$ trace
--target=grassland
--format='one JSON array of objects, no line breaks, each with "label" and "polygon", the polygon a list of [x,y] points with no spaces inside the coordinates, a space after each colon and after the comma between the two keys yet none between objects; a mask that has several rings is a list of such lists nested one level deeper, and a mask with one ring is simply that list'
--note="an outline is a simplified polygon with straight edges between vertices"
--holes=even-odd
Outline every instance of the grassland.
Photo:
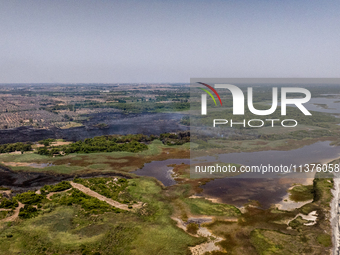
[{"label": "grassland", "polygon": [[20,251],[26,254],[161,254],[187,254],[189,246],[193,246],[204,241],[204,238],[195,238],[176,227],[175,223],[170,218],[172,211],[171,206],[164,197],[163,190],[157,183],[149,179],[134,179],[129,181],[128,191],[133,199],[144,202],[145,206],[132,212],[123,212],[117,213],[113,212],[95,213],[85,210],[83,206],[78,204],[66,205],[60,204],[57,196],[50,201],[45,199],[42,203],[42,208],[37,217],[26,219],[20,219],[13,223],[0,223],[1,232],[0,237],[0,254],[15,254]]},{"label": "grassland", "polygon": [[[182,145],[168,146],[157,139],[147,145],[148,149],[140,152],[117,152],[81,153],[52,157],[29,152],[22,154],[0,154],[0,162],[9,165],[14,171],[45,172],[77,175],[89,173],[113,173],[129,175],[128,184],[120,189],[113,188],[108,191],[97,183],[82,178],[79,182],[101,194],[115,200],[131,204],[135,201],[143,203],[141,208],[128,211],[117,211],[106,205],[72,190],[56,194],[50,200],[44,197],[32,205],[38,208],[32,217],[20,218],[12,223],[0,222],[0,254],[89,254],[190,254],[189,247],[206,242],[207,238],[196,236],[179,228],[171,218],[176,217],[186,222],[191,218],[212,218],[212,223],[202,224],[215,235],[224,238],[218,244],[220,251],[209,254],[324,254],[329,253],[331,243],[330,239],[331,231],[329,223],[329,206],[332,196],[330,191],[333,186],[332,179],[316,178],[313,184],[308,186],[299,185],[290,190],[290,198],[294,201],[305,201],[313,198],[313,202],[291,211],[283,211],[273,207],[268,209],[259,208],[256,204],[250,203],[240,210],[234,206],[191,196],[201,191],[199,186],[210,180],[206,179],[189,179],[188,165],[177,165],[173,167],[179,184],[165,188],[152,178],[135,176],[129,172],[140,168],[148,162],[173,158],[189,158],[190,146],[199,150],[207,156],[207,148],[199,148],[200,144],[188,143]],[[324,140],[331,140],[335,143],[339,142],[339,128],[333,118],[329,118],[326,126],[318,126],[313,123],[306,123],[297,130],[290,132],[279,129],[268,134],[267,127],[258,130],[255,138],[239,140],[233,139],[207,139],[206,144],[210,145],[209,150],[217,154],[220,149],[224,153],[232,152],[268,150],[290,150]],[[301,214],[307,215],[313,211],[317,212],[317,223],[313,225],[304,225],[309,222],[296,215]],[[14,211],[0,213],[0,220],[10,216]],[[69,199],[73,197],[83,197],[77,203]],[[39,168],[43,164],[50,164],[50,166]]]},{"label": "grassland", "polygon": [[[163,160],[171,158],[186,158],[190,157],[189,150],[190,144],[188,143],[181,145],[171,145],[173,146],[164,145],[160,140],[154,140],[148,145],[148,149],[144,151],[136,153],[130,152],[118,152],[84,153],[80,153],[63,156],[52,157],[29,152],[21,155],[15,154],[0,154],[0,162],[6,165],[10,165],[11,169],[15,171],[28,171],[33,172],[44,171],[52,173],[75,174],[97,172],[105,173],[110,172],[119,172],[126,173],[141,168],[145,163],[157,160]],[[41,164],[51,164],[47,167]]]},{"label": "grassland", "polygon": [[[296,186],[290,191],[296,200],[304,200],[311,197],[314,201],[292,211],[282,211],[275,208],[262,209],[251,202],[241,211],[234,206],[210,201],[203,198],[191,197],[199,191],[199,185],[209,180],[193,180],[186,178],[187,165],[180,165],[175,167],[180,179],[180,184],[167,187],[162,186],[152,178],[144,177],[135,177],[127,180],[117,189],[113,188],[108,190],[99,184],[108,183],[114,178],[80,179],[80,182],[99,193],[122,202],[128,197],[127,203],[141,202],[144,206],[128,211],[111,210],[109,206],[70,190],[53,195],[50,200],[44,197],[47,191],[63,190],[70,186],[64,185],[42,188],[41,197],[31,205],[38,205],[38,210],[32,217],[20,218],[12,223],[0,222],[0,254],[14,254],[25,251],[25,254],[183,254],[190,254],[189,248],[207,241],[204,237],[196,237],[191,233],[178,228],[172,218],[176,217],[186,221],[190,218],[212,218],[214,222],[202,224],[216,236],[222,237],[224,241],[218,242],[219,251],[210,254],[304,254],[326,254],[330,248],[329,204],[331,200],[332,179],[316,178],[312,186]],[[53,158],[55,162],[66,159],[82,162],[82,168],[95,165],[94,168],[108,166],[100,160],[113,153],[79,154]],[[182,153],[187,150],[185,146],[169,147],[155,140],[148,151],[141,152],[144,158],[168,157],[167,151]],[[301,213],[305,215],[317,210],[317,224],[308,226],[305,221],[296,216]],[[124,164],[128,162],[124,157],[132,156],[129,152],[121,152],[110,159]],[[35,161],[39,157],[47,157],[33,154],[22,154],[26,161],[31,155]],[[19,201],[24,202],[35,196],[31,195],[24,200],[18,195]],[[69,200],[78,196],[82,196],[82,200]],[[7,155],[11,161],[17,155]],[[2,213],[2,218],[9,216]],[[89,157],[86,162],[84,156]]]}]

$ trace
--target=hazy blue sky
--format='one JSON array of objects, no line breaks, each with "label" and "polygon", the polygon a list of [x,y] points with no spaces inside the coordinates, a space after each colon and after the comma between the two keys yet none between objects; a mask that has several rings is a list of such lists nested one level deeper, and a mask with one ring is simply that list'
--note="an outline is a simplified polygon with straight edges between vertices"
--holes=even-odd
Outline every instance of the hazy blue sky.
[{"label": "hazy blue sky", "polygon": [[49,0],[36,1],[24,0],[0,0],[0,83],[69,82],[73,83],[84,82],[189,82],[190,77],[340,77],[340,1],[287,0],[213,1],[194,0],[170,1],[101,1],[71,0],[67,1]]}]

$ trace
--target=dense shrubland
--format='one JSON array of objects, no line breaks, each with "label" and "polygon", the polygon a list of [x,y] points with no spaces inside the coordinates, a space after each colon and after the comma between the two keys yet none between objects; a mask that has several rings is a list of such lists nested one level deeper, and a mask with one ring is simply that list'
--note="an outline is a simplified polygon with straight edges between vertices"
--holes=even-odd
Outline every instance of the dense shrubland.
[{"label": "dense shrubland", "polygon": [[113,212],[119,213],[123,210],[121,210],[110,205],[105,202],[98,199],[85,194],[77,189],[73,189],[63,194],[56,194],[52,196],[53,201],[56,202],[61,205],[71,206],[74,205],[79,205],[86,211],[90,213],[97,214],[99,214],[112,211]]},{"label": "dense shrubland", "polygon": [[33,205],[37,205],[42,202],[45,197],[44,195],[38,194],[37,194],[33,191],[27,191],[29,192],[22,193],[15,196],[15,198],[19,201],[24,204]]},{"label": "dense shrubland", "polygon": [[45,110],[51,112],[56,112],[61,110],[65,110],[74,111],[81,109],[108,108],[112,108],[120,110],[126,113],[144,113],[153,112],[176,111],[181,111],[190,109],[190,104],[186,98],[181,100],[163,103],[159,100],[164,99],[164,102],[166,98],[159,98],[158,100],[148,101],[143,101],[140,99],[135,99],[135,102],[126,102],[126,100],[118,99],[117,102],[98,102],[90,100],[86,100],[83,102],[76,103],[71,105],[57,105],[45,107],[40,107],[40,109]]},{"label": "dense shrubland", "polygon": [[74,182],[81,184],[100,194],[104,196],[125,204],[129,203],[133,200],[132,199],[125,191],[129,184],[127,180],[123,178],[115,179],[117,180],[100,177],[96,177],[94,178],[84,179],[76,178],[75,177]]},{"label": "dense shrubland", "polygon": [[65,181],[63,181],[59,183],[54,185],[46,185],[40,189],[42,194],[47,194],[51,192],[58,192],[66,190],[72,188],[72,186],[69,182]]},{"label": "dense shrubland", "polygon": [[[98,199],[85,194],[78,189],[74,189],[68,181],[63,181],[54,185],[46,185],[40,189],[41,194],[38,194],[33,191],[28,191],[17,195],[10,199],[0,197],[0,208],[9,209],[15,209],[19,205],[18,201],[24,204],[24,208],[20,208],[19,217],[25,219],[32,218],[40,214],[40,213],[49,212],[57,205],[71,206],[80,206],[85,213],[90,214],[101,214],[107,212],[112,212],[119,213],[123,210],[114,207]],[[82,179],[76,178],[75,181],[85,185],[97,192],[109,198],[112,198],[123,203],[128,203],[131,201],[125,200],[121,201],[120,197],[121,193],[128,193],[124,190],[128,187],[128,182],[126,179],[120,178],[115,182],[112,178],[100,178]],[[51,192],[58,192],[51,197],[52,201],[46,198],[46,195]],[[107,186],[103,185],[107,182]],[[69,190],[65,192],[61,192],[61,191]]]},{"label": "dense shrubland", "polygon": [[3,198],[0,204],[0,208],[9,209],[13,209],[18,206],[18,203],[16,199],[11,199]]},{"label": "dense shrubland", "polygon": [[0,145],[0,153],[6,153],[18,151],[24,152],[25,151],[31,151],[32,149],[32,147],[30,143],[25,143],[17,142],[19,143],[4,144]]},{"label": "dense shrubland", "polygon": [[28,205],[26,205],[22,208],[20,208],[19,217],[22,218],[26,219],[31,218],[32,218],[38,215],[38,209],[32,206],[27,204]]},{"label": "dense shrubland", "polygon": [[47,139],[39,142],[45,145],[44,147],[39,147],[36,152],[41,155],[47,155],[51,156],[56,155],[60,155],[74,153],[85,153],[108,152],[121,151],[134,152],[134,153],[143,151],[148,149],[147,144],[156,139],[160,139],[164,144],[169,145],[180,145],[186,143],[190,141],[190,133],[188,130],[187,132],[171,133],[164,133],[159,136],[151,135],[149,136],[140,134],[119,136],[120,135],[110,135],[100,136],[92,138],[88,138],[83,141],[82,140],[66,145],[57,146],[49,145],[53,139]]}]

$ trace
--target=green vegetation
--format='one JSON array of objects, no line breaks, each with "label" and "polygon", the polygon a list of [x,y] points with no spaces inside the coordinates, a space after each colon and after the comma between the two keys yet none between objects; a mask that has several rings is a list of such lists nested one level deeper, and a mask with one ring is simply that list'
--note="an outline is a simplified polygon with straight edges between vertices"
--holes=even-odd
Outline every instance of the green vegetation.
[{"label": "green vegetation", "polygon": [[120,213],[122,210],[119,209],[111,206],[105,202],[93,197],[87,195],[80,191],[76,189],[73,189],[65,193],[59,194],[54,194],[52,197],[53,201],[58,203],[62,205],[70,206],[75,205],[79,205],[86,211],[92,214],[99,214],[112,211],[113,212]]},{"label": "green vegetation", "polygon": [[171,204],[164,194],[164,190],[152,179],[142,178],[127,180],[128,185],[125,189],[135,201],[142,201],[146,204],[139,209],[117,214],[113,207],[104,205],[98,200],[94,200],[81,192],[73,189],[69,191],[55,194],[51,197],[53,201],[47,200],[42,201],[43,207],[34,213],[31,207],[26,207],[29,214],[15,224],[0,224],[0,254],[11,255],[23,251],[27,254],[99,254],[103,255],[118,254],[181,254],[185,255],[190,253],[188,247],[196,245],[206,240],[203,238],[197,238],[189,235],[175,225],[175,222],[170,219],[172,212]]},{"label": "green vegetation", "polygon": [[190,223],[185,227],[187,228],[187,232],[192,234],[196,235],[199,228],[198,224],[194,223]]},{"label": "green vegetation", "polygon": [[107,152],[120,151],[137,152],[142,151],[147,149],[147,145],[141,143],[134,140],[123,137],[124,138],[118,138],[115,136],[99,136],[101,137],[88,138],[83,141],[79,141],[66,145],[55,147],[54,146],[49,149],[46,147],[39,147],[37,153],[41,155],[49,155],[51,156],[57,154],[63,153],[67,154],[74,153],[86,153]]},{"label": "green vegetation", "polygon": [[[328,220],[329,214],[329,203],[331,196],[331,190],[333,186],[332,179],[316,178],[312,186],[313,190],[312,193],[317,196],[312,202],[305,205],[292,211],[282,211],[274,208],[262,209],[250,205],[246,206],[244,213],[238,217],[238,222],[226,222],[222,219],[206,225],[213,233],[225,239],[218,244],[230,254],[329,254],[329,242],[330,224]],[[299,213],[308,214],[313,211],[316,211],[318,216],[317,224],[307,226],[303,224],[310,222],[300,217],[296,217]],[[287,221],[290,221],[289,226],[292,228],[287,228]],[[323,237],[325,240],[325,245],[321,243]]]},{"label": "green vegetation", "polygon": [[263,230],[256,229],[251,232],[251,242],[255,247],[257,252],[262,255],[271,254],[280,254],[279,252],[280,248],[281,250],[284,248],[277,245],[268,239],[263,235]]},{"label": "green vegetation", "polygon": [[30,191],[26,192],[16,195],[15,198],[22,203],[26,205],[37,205],[42,202],[45,197],[43,195],[37,194],[33,191]]},{"label": "green vegetation", "polygon": [[46,185],[42,188],[40,189],[42,194],[45,194],[51,192],[58,192],[66,190],[72,188],[72,186],[69,182],[65,181],[63,181],[59,183],[54,185]]},{"label": "green vegetation", "polygon": [[89,100],[85,100],[84,102],[80,102],[73,105],[57,105],[46,107],[41,107],[40,109],[52,112],[56,112],[62,110],[66,110],[75,111],[81,109],[87,108],[91,109],[100,108],[112,108],[121,110],[125,113],[147,113],[160,112],[177,111],[190,110],[190,103],[186,101],[187,102],[164,102],[166,103],[147,101],[149,102],[142,101],[138,102],[137,100],[134,102],[126,102],[126,100],[121,100],[118,102],[101,102]]},{"label": "green vegetation", "polygon": [[313,181],[313,187],[314,201],[317,202],[325,208],[330,208],[330,203],[333,196],[331,192],[331,188],[332,189],[334,184],[333,179],[329,178],[318,178],[318,174],[317,172],[316,177]]},{"label": "green vegetation", "polygon": [[241,214],[240,210],[236,208],[237,207],[231,205],[214,203],[206,199],[196,198],[188,198],[184,199],[184,201],[189,207],[190,211],[192,214],[201,215],[224,216],[229,217],[242,215]]},{"label": "green vegetation", "polygon": [[56,141],[56,140],[52,138],[47,138],[49,139],[46,139],[38,141],[38,143],[44,145],[45,146],[49,146],[51,143]]},{"label": "green vegetation", "polygon": [[110,135],[100,136],[92,138],[88,138],[83,141],[79,141],[65,145],[55,146],[51,146],[51,142],[55,139],[46,139],[38,142],[45,145],[44,147],[39,147],[36,152],[40,155],[48,155],[46,156],[61,155],[75,153],[87,153],[110,152],[130,152],[134,153],[144,151],[148,149],[148,144],[156,139],[160,139],[164,144],[172,146],[175,145],[182,145],[186,143],[190,142],[190,132],[180,132],[176,133],[164,133],[159,136],[152,135],[148,136],[140,134],[134,135],[126,135],[122,136],[118,135]]},{"label": "green vegetation", "polygon": [[13,211],[0,211],[0,220],[5,219],[7,217],[11,216],[13,213]]},{"label": "green vegetation", "polygon": [[[187,234],[197,235],[198,225],[190,222],[186,227],[187,233],[177,227],[175,222],[170,217],[178,215],[182,209],[188,215],[194,215],[215,216],[215,221],[204,226],[218,236],[223,237],[223,241],[217,243],[229,254],[302,254],[306,253],[325,254],[330,246],[330,237],[325,230],[329,229],[328,221],[323,220],[327,212],[326,202],[331,196],[330,190],[334,186],[330,179],[316,178],[312,186],[295,186],[294,192],[300,196],[307,190],[315,196],[313,202],[293,211],[282,211],[272,208],[265,210],[255,207],[253,203],[249,203],[242,214],[236,207],[224,204],[214,203],[206,199],[196,198],[189,198],[192,186],[188,183],[181,184],[166,188],[162,188],[151,178],[142,177],[134,179],[96,177],[81,179],[76,177],[75,182],[80,183],[101,194],[121,202],[127,197],[129,202],[134,201],[142,202],[144,206],[128,211],[123,211],[113,207],[104,202],[89,196],[74,188],[68,191],[54,194],[49,201],[44,195],[48,192],[66,191],[70,186],[68,182],[63,182],[53,185],[47,185],[41,189],[42,193],[41,197],[37,197],[31,192],[27,192],[17,195],[16,199],[30,203],[20,210],[20,216],[22,220],[13,225],[0,224],[0,254],[13,254],[12,250],[21,251],[25,247],[26,254],[96,254],[112,254],[112,250],[119,254],[188,254],[188,246],[193,246],[205,241],[205,237],[196,238]],[[300,217],[293,219],[299,213],[307,214],[313,211],[317,211],[319,223],[312,226],[303,225],[307,222]],[[292,220],[289,225],[292,229],[287,229],[287,220]],[[6,217],[9,213],[1,213],[0,217]],[[210,254],[223,254],[216,251]]]},{"label": "green vegetation", "polygon": [[321,234],[317,236],[317,241],[325,247],[330,247],[332,244],[332,240],[330,235],[328,234]]},{"label": "green vegetation", "polygon": [[1,144],[0,147],[0,153],[8,153],[18,151],[24,152],[25,151],[32,151],[32,145],[29,143],[23,143],[19,142],[17,143],[5,144]]},{"label": "green vegetation", "polygon": [[160,139],[164,144],[169,145],[182,145],[182,144],[190,142],[190,132],[188,131],[186,132],[180,132],[176,134],[174,133],[164,133],[160,135]]},{"label": "green vegetation", "polygon": [[38,215],[38,211],[37,208],[36,208],[31,205],[27,205],[29,204],[26,205],[22,208],[20,208],[19,217],[22,218],[27,219],[35,217]]},{"label": "green vegetation", "polygon": [[[292,211],[282,211],[276,208],[263,209],[256,203],[248,203],[241,212],[236,207],[199,198],[188,198],[192,195],[200,192],[200,185],[210,180],[201,179],[194,180],[189,178],[186,166],[178,167],[178,184],[170,187],[162,187],[153,178],[143,177],[135,178],[127,172],[140,168],[147,162],[172,158],[189,158],[190,132],[175,133],[170,133],[153,136],[132,135],[126,136],[102,136],[64,145],[55,146],[55,139],[48,139],[38,142],[45,146],[37,149],[37,153],[24,153],[23,155],[5,154],[0,155],[0,161],[8,164],[13,170],[32,171],[45,171],[71,174],[101,172],[105,174],[113,171],[121,176],[129,176],[133,179],[99,177],[85,179],[77,178],[73,180],[104,196],[128,205],[131,210],[123,211],[113,207],[72,187],[69,182],[63,182],[53,185],[45,185],[41,190],[41,196],[31,191],[20,194],[11,199],[1,197],[0,207],[12,209],[19,205],[17,201],[26,204],[20,211],[20,219],[14,222],[0,222],[0,254],[71,254],[75,255],[86,254],[94,255],[115,254],[191,254],[188,248],[213,239],[207,238],[197,238],[188,234],[197,234],[198,225],[194,223],[187,224],[187,233],[178,227],[171,216],[187,221],[190,216],[213,217],[213,222],[203,225],[223,240],[217,244],[224,250],[214,254],[327,254],[331,245],[329,220],[329,203],[332,197],[331,190],[333,186],[332,179],[325,179],[318,176],[312,185],[307,186],[299,185],[290,190],[290,199],[297,201],[313,200],[314,201]],[[83,120],[89,120],[93,112],[101,112],[101,108],[115,108],[124,113],[156,112],[188,109],[188,89],[158,90],[133,89],[124,91],[116,91],[116,86],[109,87],[94,85],[82,86],[82,93],[64,86],[62,91],[16,90],[5,92],[27,96],[43,96],[41,108],[60,115],[49,114],[53,120],[59,118],[58,123],[78,124]],[[295,129],[274,128],[268,133],[270,122],[262,129],[240,129],[229,133],[223,140],[206,136],[201,143],[192,144],[192,148],[205,149],[214,148],[225,153],[247,151],[289,149],[301,147],[322,140],[334,138],[334,145],[339,141],[338,119],[328,114],[314,113],[312,117],[299,116],[299,110],[289,107],[287,115],[299,121],[299,126]],[[263,93],[256,94],[253,102],[262,103],[254,106],[258,109],[269,109],[268,105],[263,104],[270,94],[266,88]],[[296,217],[299,213],[308,214],[313,211],[317,212],[317,224],[309,226],[304,225],[307,221],[300,217]],[[211,99],[208,103],[211,115],[222,116],[219,107],[214,114]],[[10,216],[14,211],[0,211],[0,219]],[[239,121],[236,117],[223,111],[223,118]],[[77,115],[80,108],[94,110],[81,116]],[[62,101],[45,99],[49,96],[65,96]],[[33,162],[38,165],[50,163],[48,168],[33,168]],[[188,125],[191,119],[187,116],[182,118],[181,124]],[[232,106],[232,100],[223,100],[223,106]],[[282,118],[278,109],[270,118]],[[44,126],[42,121],[26,117],[34,123]],[[105,123],[90,123],[94,126],[105,128]],[[256,117],[248,113],[243,118],[250,119]],[[47,199],[46,195],[52,191],[57,193]],[[193,106],[199,109],[200,104],[193,101]],[[51,122],[44,117],[44,122],[50,126]],[[46,157],[61,154],[65,157]],[[86,100],[78,100],[77,96],[83,96]],[[203,122],[210,125],[209,120],[203,118]]]},{"label": "green vegetation", "polygon": [[108,198],[110,198],[117,201],[121,203],[128,203],[132,202],[132,197],[126,192],[125,191],[129,184],[127,180],[123,178],[119,178],[116,182],[114,179],[110,178],[97,177],[95,178],[91,178],[87,179],[77,178],[74,179],[74,182],[79,183],[104,196]]},{"label": "green vegetation", "polygon": [[18,207],[18,201],[17,203],[16,199],[11,199],[3,198],[0,204],[0,208],[11,209],[15,209],[13,208]]},{"label": "green vegetation", "polygon": [[298,185],[289,190],[290,195],[289,198],[294,201],[297,202],[310,200],[314,198],[313,189],[313,185]]},{"label": "green vegetation", "polygon": [[293,228],[293,229],[297,229],[303,226],[304,224],[309,222],[309,221],[304,219],[300,216],[295,219],[291,221],[290,220],[289,226]]}]

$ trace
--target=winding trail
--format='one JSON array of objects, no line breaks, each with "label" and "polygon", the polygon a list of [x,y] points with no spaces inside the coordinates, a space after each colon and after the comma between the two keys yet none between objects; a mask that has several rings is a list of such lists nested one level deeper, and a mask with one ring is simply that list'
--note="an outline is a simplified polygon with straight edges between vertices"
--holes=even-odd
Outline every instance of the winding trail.
[{"label": "winding trail", "polygon": [[24,207],[24,204],[23,204],[19,202],[18,203],[19,205],[15,210],[13,215],[4,219],[0,220],[0,222],[5,222],[14,221],[18,218],[20,210],[20,209]]},{"label": "winding trail", "polygon": [[[109,204],[110,205],[120,209],[129,211],[135,208],[140,208],[142,205],[141,201],[137,203],[132,205],[132,208],[128,208],[128,205],[120,203],[111,199],[101,195],[94,191],[88,188],[81,184],[75,183],[71,181],[70,180],[70,185],[71,183],[72,187],[77,189],[88,195],[96,198]],[[3,222],[15,221],[18,218],[20,210],[25,205],[20,202],[18,202],[19,206],[14,210],[14,214],[4,219],[0,220],[0,223]],[[52,192],[47,195],[47,199],[51,200],[51,196],[55,194],[61,192]],[[0,211],[11,211],[11,209],[0,209]],[[39,189],[36,193],[36,194],[40,194],[40,190]],[[70,190],[69,188],[68,190],[60,191],[63,192]]]},{"label": "winding trail", "polygon": [[70,185],[71,183],[72,187],[77,189],[88,195],[96,198],[109,204],[110,205],[123,210],[131,210],[134,208],[138,208],[142,206],[142,204],[143,203],[139,202],[136,204],[132,205],[132,209],[128,208],[128,205],[120,203],[104,196],[88,188],[81,184],[75,183],[71,181],[70,180]]},{"label": "winding trail", "polygon": [[223,240],[223,238],[216,236],[209,231],[207,227],[202,227],[199,223],[199,228],[197,232],[197,234],[192,234],[188,232],[187,231],[187,224],[189,221],[193,221],[197,220],[203,222],[201,223],[212,222],[213,218],[211,217],[192,218],[188,220],[188,222],[184,222],[180,219],[176,217],[172,217],[170,218],[177,222],[177,227],[181,228],[182,229],[188,234],[192,236],[198,237],[200,236],[209,238],[208,239],[208,241],[195,246],[190,248],[192,255],[204,255],[206,252],[221,251],[223,250],[218,246],[215,244]]}]

